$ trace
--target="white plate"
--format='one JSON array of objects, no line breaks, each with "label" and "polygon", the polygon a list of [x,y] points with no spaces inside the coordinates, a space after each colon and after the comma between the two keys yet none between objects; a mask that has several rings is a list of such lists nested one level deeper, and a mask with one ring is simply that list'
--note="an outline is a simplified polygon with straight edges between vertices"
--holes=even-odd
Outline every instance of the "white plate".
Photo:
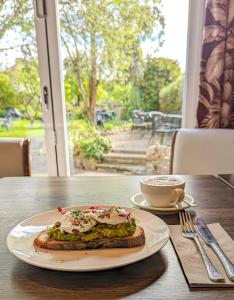
[{"label": "white plate", "polygon": [[178,213],[178,212],[183,210],[192,206],[196,206],[194,199],[190,196],[186,194],[184,200],[185,201],[183,201],[177,205],[171,207],[165,208],[159,208],[151,206],[149,204],[142,193],[140,193],[133,195],[130,199],[131,203],[141,208],[148,210],[152,212],[163,214]]},{"label": "white plate", "polygon": [[[23,221],[14,227],[8,235],[7,240],[8,250],[21,260],[32,265],[44,268],[63,271],[80,271],[78,272],[94,271],[110,269],[126,265],[142,260],[154,254],[165,245],[169,238],[169,229],[165,222],[159,218],[147,212],[131,208],[128,209],[136,219],[140,226],[144,228],[146,240],[145,245],[133,248],[105,249],[81,250],[48,250],[36,248],[34,247],[33,242],[38,233],[43,230],[49,225],[51,225],[60,219],[60,213],[56,210],[50,211],[36,215]],[[84,209],[89,206],[80,206],[79,209]],[[101,205],[99,207],[111,207]]]}]

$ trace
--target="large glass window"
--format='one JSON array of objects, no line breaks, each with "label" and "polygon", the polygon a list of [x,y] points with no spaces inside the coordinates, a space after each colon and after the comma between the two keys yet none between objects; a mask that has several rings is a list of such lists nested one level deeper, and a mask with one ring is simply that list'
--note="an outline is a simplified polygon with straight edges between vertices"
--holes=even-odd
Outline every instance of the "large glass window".
[{"label": "large glass window", "polygon": [[174,131],[181,127],[182,115],[181,111],[186,54],[188,10],[188,0],[137,1],[133,0],[117,1],[81,1],[66,1],[60,0],[59,4],[64,80],[69,137],[70,153],[73,174],[113,174],[117,173],[136,174],[160,174],[169,172],[169,161],[171,141]]},{"label": "large glass window", "polygon": [[[64,117],[63,88],[61,81],[59,49],[61,51],[68,130],[71,173],[76,175],[125,174],[160,174],[169,172],[169,164],[171,140],[175,130],[181,127],[182,119],[182,98],[185,73],[189,1],[185,0],[139,0],[109,1],[89,0],[70,1],[60,0],[34,0],[35,12],[33,12],[33,3],[29,0],[6,0],[0,6],[0,137],[26,137],[32,140],[32,175],[47,174],[46,151],[44,134],[46,125],[46,143],[48,155],[48,167],[50,175],[69,175],[66,151],[66,118]],[[40,63],[41,89],[38,74],[37,46]],[[36,17],[37,41],[36,45],[33,13]],[[60,34],[57,21],[57,7],[59,12]],[[44,92],[41,100],[40,90]]]},{"label": "large glass window", "polygon": [[32,175],[47,175],[47,168],[46,151],[44,137],[44,126],[42,110],[42,104],[40,92],[40,82],[38,72],[38,66],[34,22],[34,13],[32,1],[22,0],[8,0],[1,1],[0,8],[0,137],[23,137],[31,139],[32,169]]}]

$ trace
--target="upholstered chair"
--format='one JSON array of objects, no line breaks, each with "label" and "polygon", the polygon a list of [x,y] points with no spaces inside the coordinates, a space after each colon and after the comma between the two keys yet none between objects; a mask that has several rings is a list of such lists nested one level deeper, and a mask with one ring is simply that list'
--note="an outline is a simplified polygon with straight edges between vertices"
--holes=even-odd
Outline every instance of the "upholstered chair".
[{"label": "upholstered chair", "polygon": [[31,176],[30,142],[28,139],[20,138],[0,138],[0,177],[24,176]]},{"label": "upholstered chair", "polygon": [[220,174],[234,174],[234,129],[180,129],[175,134],[172,142],[170,170],[171,174],[186,174],[197,175]]}]

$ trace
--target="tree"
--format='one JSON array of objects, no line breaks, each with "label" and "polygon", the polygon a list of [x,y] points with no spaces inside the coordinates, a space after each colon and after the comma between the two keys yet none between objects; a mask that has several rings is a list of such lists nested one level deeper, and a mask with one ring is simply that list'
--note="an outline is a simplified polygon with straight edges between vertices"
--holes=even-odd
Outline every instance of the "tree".
[{"label": "tree", "polygon": [[2,73],[0,73],[0,111],[1,111],[7,108],[14,107],[16,104],[16,91],[10,80],[8,74]]},{"label": "tree", "polygon": [[[40,115],[42,110],[40,100],[40,89],[37,63],[35,59],[36,49],[36,45],[33,21],[33,2],[30,0],[12,0],[2,1],[0,0],[0,40],[3,40],[8,31],[13,30],[18,34],[17,43],[12,42],[7,48],[0,47],[1,53],[5,53],[9,55],[11,49],[18,48],[20,49],[20,56],[24,58],[17,59],[14,66],[5,70],[5,73],[8,75],[11,88],[17,91],[17,97],[15,96],[16,101],[15,101],[14,106],[25,112],[33,123],[34,118]],[[2,60],[2,64],[4,64],[4,60]],[[9,97],[8,103],[10,101]]]},{"label": "tree", "polygon": [[[8,74],[11,86],[17,91],[17,99],[15,106],[26,113],[32,123],[35,117],[37,117],[41,114],[40,89],[37,63],[35,59],[36,49],[36,44],[34,26],[33,18],[34,14],[33,5],[33,1],[29,0],[8,0],[4,1],[0,0],[0,40],[2,40],[8,31],[13,30],[17,36],[17,43],[12,42],[7,48],[0,47],[0,51],[3,53],[9,54],[11,49],[20,48],[20,57],[24,58],[17,59],[14,66],[6,70],[7,75]],[[2,62],[4,64],[3,59]]]},{"label": "tree", "polygon": [[[29,61],[37,58],[36,46],[36,42],[34,26],[34,16],[33,1],[29,0],[0,0],[0,67],[8,67],[8,59],[5,59],[5,57],[9,56],[12,65],[12,54],[11,50],[13,50],[13,57],[15,56],[15,52],[18,51],[20,57],[25,56],[30,57]],[[3,40],[3,46],[1,43]],[[6,34],[9,33],[9,36]]]},{"label": "tree", "polygon": [[[144,39],[157,36],[159,43],[155,41],[155,48],[160,44],[164,26],[164,19],[159,8],[159,0],[144,0],[140,1],[130,0],[82,0],[78,3],[74,0],[61,0],[61,7],[60,11],[62,30],[62,41],[67,53],[72,68],[78,82],[82,99],[85,104],[88,117],[91,123],[95,123],[95,110],[99,85],[101,81],[115,78],[125,83],[129,79],[128,77],[134,70],[133,66],[134,62],[142,59],[141,43]],[[83,84],[85,80],[89,83],[86,90]]]},{"label": "tree", "polygon": [[66,103],[70,110],[74,109],[74,107],[78,105],[81,100],[81,96],[79,90],[78,84],[75,76],[74,73],[70,72],[67,72],[64,80],[65,94]]},{"label": "tree", "polygon": [[0,30],[0,39],[3,38],[4,34],[15,26],[19,26],[23,28],[25,30],[27,27],[27,30],[33,26],[27,21],[33,17],[28,15],[31,9],[32,11],[32,1],[26,0],[0,0],[0,25],[1,23]]},{"label": "tree", "polygon": [[183,77],[181,74],[176,80],[165,87],[160,91],[159,99],[160,105],[160,111],[169,113],[173,113],[180,112],[182,107],[183,86]]},{"label": "tree", "polygon": [[42,111],[42,107],[40,95],[40,83],[38,73],[38,66],[35,60],[30,61],[19,59],[17,59],[16,64],[8,70],[9,75],[12,83],[17,91],[17,98],[18,104],[20,109],[26,113],[32,124],[34,121],[34,119],[40,116]]},{"label": "tree", "polygon": [[128,101],[129,101],[131,94],[131,89],[132,87],[130,83],[122,84],[117,83],[119,82],[111,81],[113,82],[108,81],[106,82],[101,83],[103,84],[99,84],[98,96],[98,104],[115,104],[119,105],[123,104]]},{"label": "tree", "polygon": [[142,95],[143,101],[143,109],[147,111],[152,111],[150,110],[156,111],[160,109],[159,102],[159,96],[160,90],[178,78],[181,73],[180,67],[177,61],[171,59],[160,57],[159,58],[153,57],[148,57],[146,63],[143,79],[140,87]]}]

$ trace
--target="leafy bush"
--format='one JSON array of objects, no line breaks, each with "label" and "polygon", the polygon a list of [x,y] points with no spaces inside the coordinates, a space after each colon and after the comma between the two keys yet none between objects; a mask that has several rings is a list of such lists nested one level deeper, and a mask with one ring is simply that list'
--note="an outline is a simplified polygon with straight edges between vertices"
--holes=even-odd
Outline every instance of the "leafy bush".
[{"label": "leafy bush", "polygon": [[98,136],[97,138],[96,136],[95,142],[99,147],[103,149],[104,153],[108,152],[111,148],[111,143],[110,139],[106,137]]},{"label": "leafy bush", "polygon": [[141,86],[141,90],[143,99],[143,105],[142,109],[146,111],[152,111],[159,110],[159,94],[161,89],[177,79],[181,74],[181,70],[179,65],[177,61],[171,59],[160,57],[159,58],[155,57],[148,57]]},{"label": "leafy bush", "polygon": [[101,160],[103,157],[104,153],[106,153],[110,150],[111,146],[111,143],[109,139],[105,137],[99,136],[95,137],[88,140],[84,140],[80,142],[80,153],[84,158],[91,159]]},{"label": "leafy bush", "polygon": [[103,154],[107,152],[111,149],[111,142],[109,138],[101,136],[101,132],[94,126],[84,120],[77,120],[69,123],[69,131],[71,136],[71,140],[73,148],[73,154],[76,155],[81,156],[88,159],[95,159],[100,160],[103,158]]},{"label": "leafy bush", "polygon": [[77,120],[75,121],[70,121],[69,123],[69,127],[70,139],[72,144],[73,152],[74,155],[79,155],[80,153],[80,143],[84,140],[88,140],[92,138],[97,136],[98,133],[95,127],[90,124],[85,120]]},{"label": "leafy bush", "polygon": [[1,111],[5,111],[3,110],[8,107],[13,107],[16,105],[17,101],[16,102],[17,96],[16,98],[17,93],[16,90],[12,84],[8,75],[4,73],[0,73],[0,107]]},{"label": "leafy bush", "polygon": [[159,99],[160,103],[160,111],[170,113],[180,112],[182,107],[182,103],[183,83],[183,76],[179,76],[176,80],[165,87],[160,91]]}]

